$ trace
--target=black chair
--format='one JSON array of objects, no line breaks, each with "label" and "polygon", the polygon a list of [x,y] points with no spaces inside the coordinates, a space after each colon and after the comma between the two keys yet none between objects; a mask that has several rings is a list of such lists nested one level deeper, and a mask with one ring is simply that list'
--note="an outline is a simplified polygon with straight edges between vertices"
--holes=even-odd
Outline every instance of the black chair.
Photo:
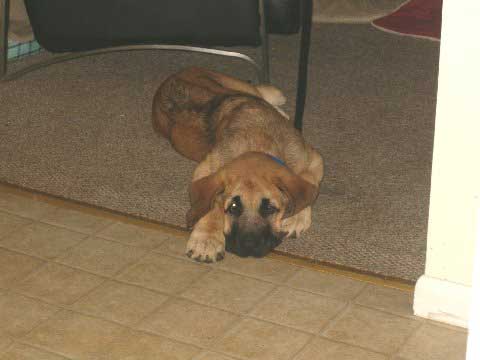
[{"label": "black chair", "polygon": [[[13,80],[27,73],[46,66],[76,58],[114,51],[149,50],[175,50],[200,52],[209,54],[235,57],[245,61],[254,66],[258,80],[262,82],[269,82],[269,69],[268,34],[293,34],[301,31],[295,122],[296,128],[301,129],[305,101],[309,45],[312,15],[312,0],[109,0],[24,0],[35,37],[42,47],[55,55],[45,61],[36,63],[12,73],[7,71],[8,31],[8,16],[9,0],[0,0],[0,80]],[[216,49],[230,46],[249,46],[260,48],[260,66],[251,58],[242,53]]]}]

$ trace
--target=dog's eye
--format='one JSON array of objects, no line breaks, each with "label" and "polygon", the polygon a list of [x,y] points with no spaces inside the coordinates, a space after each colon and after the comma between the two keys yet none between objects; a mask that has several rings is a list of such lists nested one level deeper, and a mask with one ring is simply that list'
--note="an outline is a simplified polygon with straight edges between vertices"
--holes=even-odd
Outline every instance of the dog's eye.
[{"label": "dog's eye", "polygon": [[277,212],[280,211],[267,199],[262,199],[262,200],[259,211],[262,216],[265,217],[272,215]]},{"label": "dog's eye", "polygon": [[228,207],[226,211],[232,215],[236,216],[240,216],[243,210],[242,204],[240,200],[239,196],[235,196],[232,200],[231,204]]}]

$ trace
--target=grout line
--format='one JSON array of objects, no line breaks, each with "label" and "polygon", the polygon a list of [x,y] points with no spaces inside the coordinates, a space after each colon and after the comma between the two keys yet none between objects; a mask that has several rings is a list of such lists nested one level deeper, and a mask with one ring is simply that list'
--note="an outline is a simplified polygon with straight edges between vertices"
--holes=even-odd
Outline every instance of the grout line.
[{"label": "grout line", "polygon": [[[1,289],[7,290],[9,291],[15,289],[19,283],[21,283],[28,279],[35,273],[39,271],[47,266],[49,262],[42,259],[38,257],[32,256],[31,257],[38,260],[42,260],[40,261],[44,262],[37,267],[29,272],[22,278],[21,279],[17,278],[14,279],[14,285],[7,286],[6,288],[0,288]],[[1,248],[11,252],[26,256],[22,253],[17,251],[0,247]]]},{"label": "grout line", "polygon": [[420,330],[420,329],[424,327],[424,323],[420,322],[419,324],[410,335],[406,337],[404,341],[400,344],[398,346],[391,354],[393,357],[399,354],[401,351],[406,345],[410,339],[414,337]]},{"label": "grout line", "polygon": [[[275,286],[268,292],[254,303],[250,308],[243,313],[241,313],[239,318],[237,322],[232,322],[232,325],[224,331],[224,333],[211,343],[210,348],[214,349],[217,344],[218,344],[229,335],[234,333],[246,320],[253,320],[259,322],[263,322],[267,323],[271,325],[278,326],[303,333],[311,337],[314,335],[308,332],[284,325],[280,324],[267,320],[255,318],[252,313],[256,307],[264,301],[270,296],[277,291],[280,285]],[[231,354],[224,353],[216,350],[218,352],[226,355],[231,356]],[[307,343],[311,340],[309,339]]]},{"label": "grout line", "polygon": [[341,309],[337,312],[331,316],[325,324],[320,330],[316,332],[315,336],[318,337],[329,329],[333,327],[338,321],[351,307],[351,302],[347,301]]},{"label": "grout line", "polygon": [[166,300],[161,303],[152,310],[146,314],[138,320],[132,324],[129,325],[134,329],[139,329],[139,327],[138,326],[159,311],[161,307],[167,306],[172,303],[176,300],[178,300],[178,298],[171,295],[169,295],[166,299]]},{"label": "grout line", "polygon": [[[21,335],[16,337],[15,338],[16,341],[21,341],[29,335],[38,328],[52,319],[60,312],[66,310],[57,306],[57,309],[52,314],[42,321],[40,321],[33,326],[32,328]],[[50,305],[52,305],[40,300],[21,294],[22,295],[32,300],[38,301],[45,304]]]},{"label": "grout line", "polygon": [[335,325],[336,325],[340,318],[341,318],[350,310],[352,306],[352,302],[347,302],[343,309],[339,311],[336,315],[331,318],[330,321],[316,334],[322,336],[330,329]]},{"label": "grout line", "polygon": [[49,354],[58,356],[66,360],[73,360],[73,359],[62,354],[55,352],[50,349],[46,349],[39,346],[35,344],[33,344],[23,341],[20,339],[15,339],[13,344],[10,346],[8,350],[3,353],[4,354],[11,350],[12,348],[15,344],[19,345],[23,345],[46,353]]},{"label": "grout line", "polygon": [[[158,250],[160,248],[168,241],[168,235],[161,234],[162,238],[161,240],[154,240],[159,243],[155,245],[157,246],[151,247],[147,247],[145,246],[128,244],[113,237],[106,236],[99,233],[98,233],[93,237],[99,238],[103,240],[106,240],[124,245],[138,248],[143,249],[145,250],[159,253]],[[114,223],[110,225],[114,225],[117,223]]]},{"label": "grout line", "polygon": [[353,306],[369,310],[374,311],[388,315],[397,317],[402,318],[408,320],[412,320],[418,322],[423,322],[423,318],[415,317],[415,315],[404,315],[397,313],[392,312],[387,310],[364,305],[353,302],[352,301],[352,306]]},{"label": "grout line", "polygon": [[331,342],[341,345],[356,348],[372,353],[388,357],[392,356],[392,354],[380,352],[376,350],[359,345],[357,345],[343,341],[335,339],[328,338],[324,336],[320,335],[316,335],[315,338],[320,339]]},{"label": "grout line", "polygon": [[[275,285],[284,285],[284,283],[288,280],[279,281],[277,282],[263,278],[259,276],[257,277],[253,275],[234,271],[229,270],[231,269],[219,268],[214,268],[211,264],[207,266],[210,266],[215,271],[231,274],[236,275],[250,279],[259,281]],[[296,271],[293,273],[295,274],[298,272]]]},{"label": "grout line", "polygon": [[263,303],[265,301],[279,289],[280,285],[277,285],[275,286],[263,296],[261,297],[255,302],[253,304],[249,309],[245,311],[244,315],[247,317],[256,319],[255,318],[252,314],[252,313],[256,307]]},{"label": "grout line", "polygon": [[90,236],[85,239],[72,247],[69,251],[62,254],[62,256],[58,256],[50,261],[60,265],[67,266],[74,269],[82,271],[86,271],[96,275],[108,278],[115,278],[122,272],[135,263],[150,253],[141,247],[137,247],[129,245],[122,244],[108,239],[100,239],[103,241],[115,244],[119,244],[124,246],[126,248],[132,248],[140,250],[145,252],[144,254],[135,259],[129,261],[118,270],[111,275],[107,275],[99,273],[94,272],[90,270],[87,270],[81,267],[65,263],[59,259],[67,255],[71,255],[74,250],[78,248],[84,243],[89,240],[94,240],[96,236]]},{"label": "grout line", "polygon": [[[28,220],[32,222],[40,220],[38,218],[34,218],[27,216],[24,214],[22,214],[10,211],[9,210],[4,208],[0,208],[0,213],[1,213],[15,217],[19,217],[23,219]],[[1,189],[1,183],[0,186],[0,193],[2,192]]]},{"label": "grout line", "polygon": [[18,226],[13,229],[6,232],[0,233],[0,241],[2,241],[13,234],[13,233],[18,231],[28,226],[29,226],[35,222],[35,220],[28,218],[20,216],[14,214],[10,214],[1,210],[0,211],[0,216],[2,213],[11,216],[18,217],[25,220],[29,220],[26,223]]},{"label": "grout line", "polygon": [[[39,221],[39,219],[38,217],[34,217],[26,216],[25,214],[21,214],[17,212],[13,212],[8,210],[9,209],[1,208],[0,209],[0,213],[6,214],[12,216],[18,217],[32,221]],[[1,183],[0,186],[0,194],[2,193],[1,188]]]},{"label": "grout line", "polygon": [[[57,260],[60,257],[64,255],[72,250],[85,241],[91,237],[86,234],[76,232],[77,235],[82,235],[83,239],[80,240],[76,243],[66,248],[59,253],[55,256],[50,258],[48,257],[44,257],[40,255],[26,252],[21,249],[14,249],[6,246],[1,243],[6,239],[0,239],[0,248],[20,254],[46,261],[53,262]],[[37,224],[53,226],[48,224],[37,222],[35,222],[26,226],[29,226]],[[65,230],[66,229],[57,227],[59,229]]]},{"label": "grout line", "polygon": [[361,288],[357,294],[350,299],[350,302],[355,303],[362,294],[367,291],[368,287],[368,284],[364,284],[362,288]]}]

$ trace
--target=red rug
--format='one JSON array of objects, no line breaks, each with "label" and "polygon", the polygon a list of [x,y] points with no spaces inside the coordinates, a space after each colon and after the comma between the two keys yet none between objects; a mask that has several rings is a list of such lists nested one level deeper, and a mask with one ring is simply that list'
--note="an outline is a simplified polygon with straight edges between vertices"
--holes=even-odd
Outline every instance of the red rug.
[{"label": "red rug", "polygon": [[440,40],[441,32],[442,0],[413,0],[405,2],[402,6],[392,13],[384,17],[375,20],[371,23],[376,27],[385,31],[397,34],[425,38],[435,40]]}]

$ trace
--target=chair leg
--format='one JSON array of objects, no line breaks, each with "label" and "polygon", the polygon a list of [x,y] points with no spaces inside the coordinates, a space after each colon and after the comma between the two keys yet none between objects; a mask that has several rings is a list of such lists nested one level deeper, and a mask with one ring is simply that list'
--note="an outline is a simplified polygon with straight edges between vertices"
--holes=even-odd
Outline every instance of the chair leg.
[{"label": "chair leg", "polygon": [[261,49],[261,58],[262,76],[260,80],[261,83],[270,83],[270,66],[269,49],[269,45],[267,29],[266,21],[265,4],[265,0],[259,0],[260,27]]},{"label": "chair leg", "polygon": [[5,76],[7,72],[8,52],[8,38],[9,16],[9,0],[0,0],[0,80]]},{"label": "chair leg", "polygon": [[302,131],[303,123],[303,119],[307,90],[308,70],[310,43],[312,21],[313,5],[313,0],[303,0],[302,5],[302,27],[299,60],[297,83],[297,92],[294,127]]},{"label": "chair leg", "polygon": [[212,55],[232,57],[246,62],[255,68],[256,74],[259,81],[261,82],[264,75],[264,71],[253,59],[246,55],[241,53],[207,48],[177,45],[127,45],[81,52],[60,54],[52,56],[52,57],[46,60],[32,64],[21,69],[10,73],[2,78],[0,76],[0,81],[11,81],[31,72],[51,65],[67,61],[74,59],[106,53],[126,51],[147,50],[171,50],[178,51],[195,52]]}]

